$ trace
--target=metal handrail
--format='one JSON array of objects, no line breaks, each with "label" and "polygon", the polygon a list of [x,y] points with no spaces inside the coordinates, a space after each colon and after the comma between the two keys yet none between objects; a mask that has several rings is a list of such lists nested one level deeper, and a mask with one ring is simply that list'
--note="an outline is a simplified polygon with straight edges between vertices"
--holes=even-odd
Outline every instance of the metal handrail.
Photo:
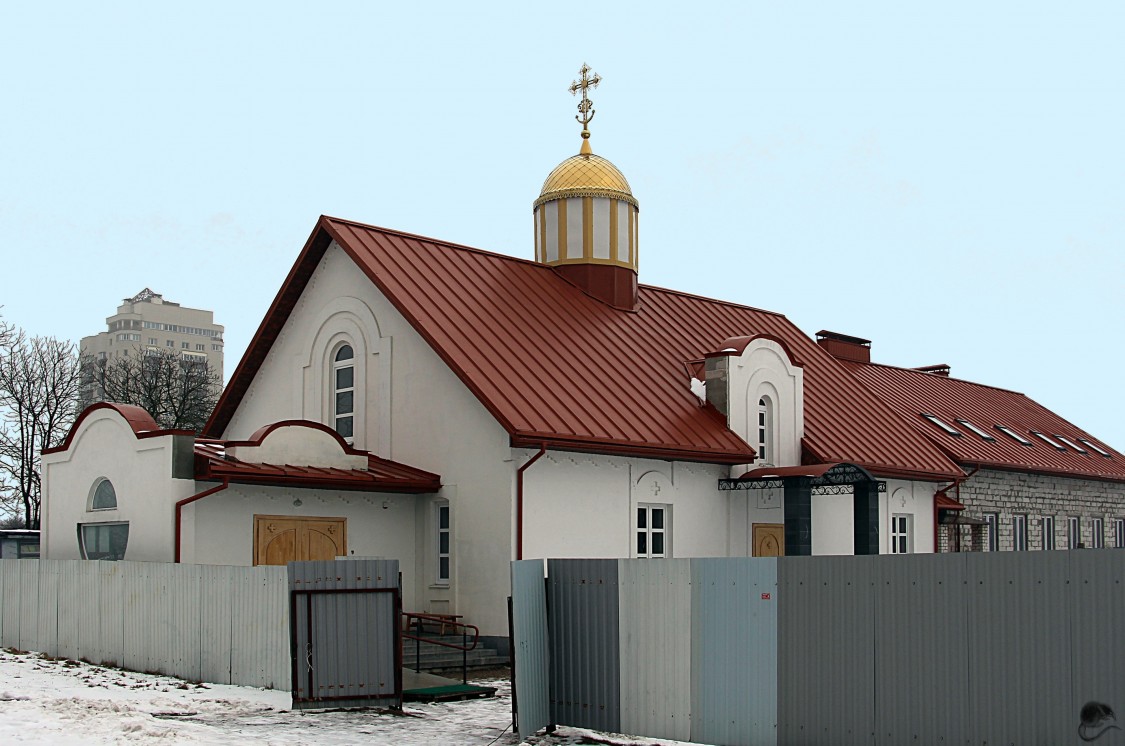
[{"label": "metal handrail", "polygon": [[[451,620],[448,616],[409,612],[403,612],[404,624],[401,633],[401,638],[415,640],[416,654],[415,671],[420,671],[420,647],[422,642],[430,644],[462,651],[462,665],[463,683],[467,683],[467,652],[476,648],[479,640],[479,629],[476,625],[467,624]],[[455,633],[459,627],[462,631],[462,644],[458,644],[421,636],[424,628],[425,621],[445,627],[453,627]],[[407,631],[416,625],[418,634],[412,634]],[[468,642],[468,630],[472,630],[472,643]]]}]

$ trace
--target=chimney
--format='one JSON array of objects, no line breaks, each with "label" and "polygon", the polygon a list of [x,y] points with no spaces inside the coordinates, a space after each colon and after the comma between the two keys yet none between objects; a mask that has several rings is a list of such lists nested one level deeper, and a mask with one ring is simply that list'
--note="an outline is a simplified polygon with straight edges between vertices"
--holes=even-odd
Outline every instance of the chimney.
[{"label": "chimney", "polygon": [[917,371],[945,377],[950,377],[950,366],[947,364],[934,364],[936,365],[921,366],[912,369]]},{"label": "chimney", "polygon": [[816,342],[830,354],[839,359],[860,363],[871,363],[870,350],[871,341],[866,339],[851,336],[825,330],[816,333]]}]

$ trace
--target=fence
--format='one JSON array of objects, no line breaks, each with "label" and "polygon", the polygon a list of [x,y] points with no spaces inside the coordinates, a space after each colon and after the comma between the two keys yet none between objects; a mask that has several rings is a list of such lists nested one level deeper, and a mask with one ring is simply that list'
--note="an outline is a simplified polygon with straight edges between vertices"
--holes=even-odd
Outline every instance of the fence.
[{"label": "fence", "polygon": [[191,680],[289,689],[291,668],[287,574],[286,567],[242,567],[130,562],[26,560],[0,560],[0,645],[145,672],[163,673]]},{"label": "fence", "polygon": [[551,723],[718,744],[1036,744],[1125,743],[1112,713],[1125,711],[1125,554],[1109,550],[854,557],[662,560],[548,560],[546,590],[541,560],[513,563],[513,623],[519,732],[522,738]]}]

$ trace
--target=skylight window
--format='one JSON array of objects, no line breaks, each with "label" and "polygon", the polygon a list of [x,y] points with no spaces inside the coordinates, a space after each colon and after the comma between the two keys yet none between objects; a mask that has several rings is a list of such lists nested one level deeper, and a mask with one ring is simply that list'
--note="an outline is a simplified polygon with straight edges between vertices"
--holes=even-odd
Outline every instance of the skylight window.
[{"label": "skylight window", "polygon": [[938,427],[948,434],[960,437],[962,433],[934,415],[922,413],[922,417]]},{"label": "skylight window", "polygon": [[956,422],[979,436],[984,440],[989,441],[995,441],[994,437],[984,430],[975,425],[969,421],[964,419],[957,419]]},{"label": "skylight window", "polygon": [[1086,450],[1079,446],[1072,440],[1064,436],[1058,435],[1053,436],[1076,452],[1083,454],[1088,454]]},{"label": "skylight window", "polygon": [[996,425],[995,428],[1004,433],[1021,444],[1027,446],[1033,445],[1032,442],[1025,438],[1017,432],[1006,426],[1000,425]]},{"label": "skylight window", "polygon": [[1104,457],[1111,458],[1111,454],[1100,447],[1091,441],[1087,439],[1081,439],[1080,437],[1079,442],[1087,446],[1095,451]]},{"label": "skylight window", "polygon": [[1032,434],[1051,446],[1061,451],[1065,451],[1066,449],[1063,445],[1057,442],[1048,436],[1038,431],[1032,431]]}]

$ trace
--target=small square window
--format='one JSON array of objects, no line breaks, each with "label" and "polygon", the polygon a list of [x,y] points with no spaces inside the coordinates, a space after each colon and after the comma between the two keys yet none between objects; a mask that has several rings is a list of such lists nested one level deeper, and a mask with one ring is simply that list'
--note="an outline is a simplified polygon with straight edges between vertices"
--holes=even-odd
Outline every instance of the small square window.
[{"label": "small square window", "polygon": [[637,511],[636,536],[636,556],[655,558],[670,556],[670,505],[639,505]]}]

